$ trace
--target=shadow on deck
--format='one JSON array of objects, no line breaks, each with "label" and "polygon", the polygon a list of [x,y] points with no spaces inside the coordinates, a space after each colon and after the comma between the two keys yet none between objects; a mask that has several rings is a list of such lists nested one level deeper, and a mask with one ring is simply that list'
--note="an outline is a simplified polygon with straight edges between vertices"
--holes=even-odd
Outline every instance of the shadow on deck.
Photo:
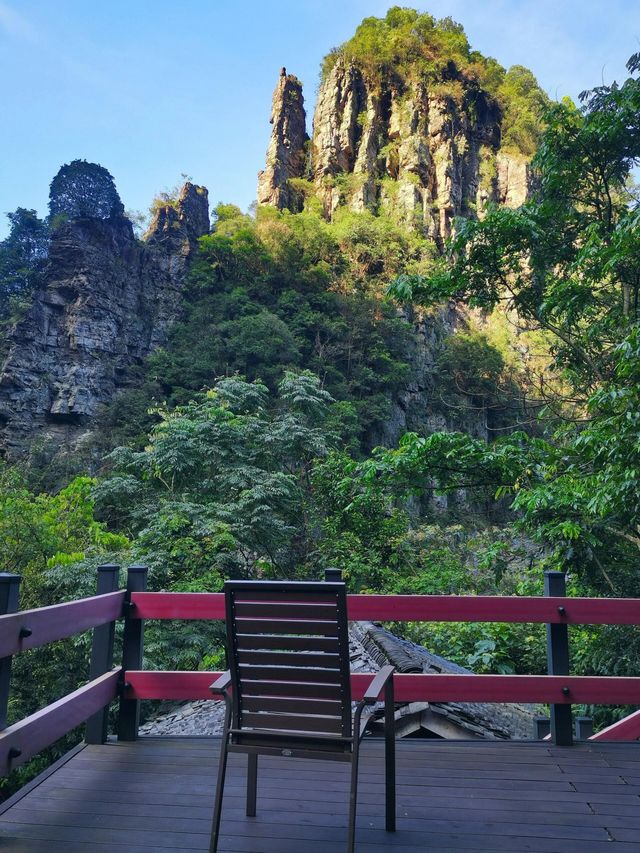
[{"label": "shadow on deck", "polygon": [[[361,853],[444,851],[529,851],[551,853],[640,853],[640,744],[594,743],[561,748],[541,743],[506,743],[403,740],[397,743],[398,831],[392,835],[384,832],[383,743],[373,739],[362,743],[356,846]],[[50,773],[13,797],[0,815],[0,849],[22,853],[91,852],[207,851],[219,745],[216,738],[141,738],[137,742],[84,746]],[[260,757],[257,817],[248,819],[244,813],[245,756],[231,754],[225,794],[220,851],[256,853],[323,853],[342,849],[346,836],[349,767],[337,763]]]}]

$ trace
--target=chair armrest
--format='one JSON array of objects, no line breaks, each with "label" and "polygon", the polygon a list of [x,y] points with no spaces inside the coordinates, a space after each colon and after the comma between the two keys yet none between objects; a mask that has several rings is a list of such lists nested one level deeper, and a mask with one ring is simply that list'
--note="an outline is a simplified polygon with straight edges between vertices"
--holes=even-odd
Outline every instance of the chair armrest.
[{"label": "chair armrest", "polygon": [[394,673],[394,666],[386,665],[374,677],[366,691],[363,697],[363,702],[368,705],[375,704],[390,678],[392,678]]},{"label": "chair armrest", "polygon": [[222,694],[227,690],[231,683],[230,671],[226,671],[213,683],[209,687],[212,693],[218,694]]}]

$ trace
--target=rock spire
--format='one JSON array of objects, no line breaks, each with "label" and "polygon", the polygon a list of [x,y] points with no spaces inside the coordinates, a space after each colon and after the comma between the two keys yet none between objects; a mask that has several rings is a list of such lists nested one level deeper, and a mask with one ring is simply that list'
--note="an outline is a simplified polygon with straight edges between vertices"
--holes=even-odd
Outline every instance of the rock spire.
[{"label": "rock spire", "polygon": [[303,178],[305,171],[308,136],[306,130],[306,116],[301,82],[294,75],[288,74],[283,67],[273,96],[271,116],[272,132],[267,152],[265,169],[259,173],[257,198],[259,204],[268,204],[298,213],[303,207],[303,197],[301,192],[291,185],[290,178]]},{"label": "rock spire", "polygon": [[[387,210],[441,244],[449,236],[454,216],[480,215],[488,200],[518,207],[526,198],[529,186],[529,169],[524,159],[501,150],[501,111],[498,103],[476,85],[462,79],[429,84],[422,80],[388,74],[373,82],[358,66],[339,57],[320,86],[313,121],[310,162],[304,165],[302,156],[284,156],[293,150],[290,127],[295,123],[299,129],[296,145],[302,149],[302,94],[299,81],[282,73],[274,95],[272,118],[273,128],[265,171],[259,176],[258,203],[297,210],[298,198],[293,204],[290,177],[302,177],[306,168],[328,219],[340,204],[356,210]],[[284,95],[286,91],[296,92],[292,102]],[[289,80],[295,80],[295,88],[287,89]]]}]

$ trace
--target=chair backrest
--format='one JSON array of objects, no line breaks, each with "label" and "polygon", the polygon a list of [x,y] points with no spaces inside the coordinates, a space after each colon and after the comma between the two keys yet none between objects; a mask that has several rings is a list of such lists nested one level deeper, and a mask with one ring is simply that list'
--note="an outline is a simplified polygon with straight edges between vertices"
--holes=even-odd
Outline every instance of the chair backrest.
[{"label": "chair backrest", "polygon": [[352,733],[349,648],[345,584],[340,583],[259,581],[228,581],[224,584],[229,664],[233,694],[233,728],[287,734],[295,733],[350,738]]}]

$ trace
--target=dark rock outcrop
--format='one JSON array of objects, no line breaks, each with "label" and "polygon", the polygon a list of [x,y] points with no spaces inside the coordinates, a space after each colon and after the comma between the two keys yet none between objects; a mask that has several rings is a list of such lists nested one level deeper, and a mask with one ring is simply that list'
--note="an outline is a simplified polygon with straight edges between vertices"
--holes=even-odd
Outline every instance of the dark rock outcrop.
[{"label": "dark rock outcrop", "polygon": [[286,69],[282,67],[279,80],[273,95],[272,108],[270,121],[273,127],[267,153],[265,169],[259,174],[258,187],[258,203],[271,205],[298,213],[302,208],[304,196],[289,183],[290,179],[303,177],[305,169],[307,135],[306,130],[306,116],[301,82],[293,75],[287,75]]},{"label": "dark rock outcrop", "polygon": [[120,389],[129,385],[134,368],[157,346],[165,340],[168,327],[180,316],[182,289],[187,268],[198,237],[209,231],[207,190],[187,183],[176,202],[161,206],[144,242],[136,240],[129,220],[120,212],[108,219],[84,218],[66,221],[53,232],[45,288],[36,294],[29,312],[10,332],[10,348],[0,378],[0,449],[9,460],[24,456],[36,439],[52,442],[56,447],[73,449],[89,430],[101,404],[108,403]]}]

